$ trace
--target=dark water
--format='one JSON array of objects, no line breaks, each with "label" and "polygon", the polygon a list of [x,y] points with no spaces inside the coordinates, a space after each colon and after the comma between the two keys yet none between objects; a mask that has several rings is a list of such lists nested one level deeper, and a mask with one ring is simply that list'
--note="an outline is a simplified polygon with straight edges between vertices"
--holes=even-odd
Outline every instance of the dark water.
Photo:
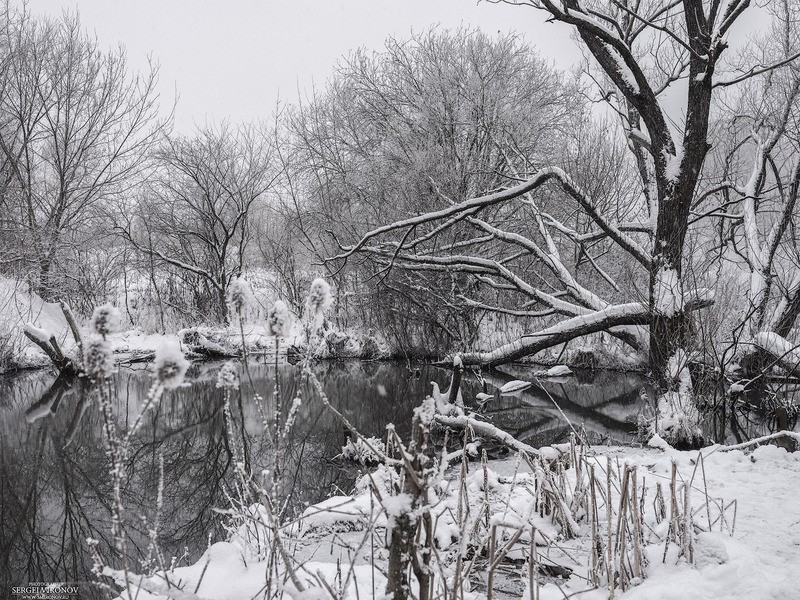
[{"label": "dark water", "polygon": [[[81,598],[98,597],[85,538],[100,539],[102,553],[110,557],[110,484],[96,391],[80,383],[56,381],[53,375],[37,372],[0,380],[0,573],[1,591],[23,582],[84,582]],[[243,453],[253,473],[273,467],[274,449],[264,431],[263,414],[274,415],[275,368],[251,362],[250,371],[254,387],[264,400],[260,411],[248,384],[231,398],[232,424],[226,423],[222,390],[215,388],[218,364],[194,365],[189,373],[190,387],[167,392],[158,407],[148,414],[132,445],[122,493],[133,565],[146,554],[147,538],[143,517],[152,522],[155,516],[160,457],[164,458],[165,488],[159,532],[160,545],[167,558],[182,557],[180,564],[196,562],[210,541],[225,540],[226,532],[213,508],[227,508],[232,490],[234,462]],[[585,429],[592,442],[629,442],[635,440],[635,420],[647,402],[646,381],[637,374],[595,372],[538,383],[517,398],[494,397],[483,410],[487,419],[534,446],[567,440],[572,427]],[[283,450],[283,480],[290,511],[350,489],[358,472],[335,458],[348,435],[340,422],[325,408],[300,375],[300,368],[284,363],[279,368],[282,414],[286,414],[294,397],[301,396],[303,404]],[[408,432],[411,412],[437,381],[443,390],[449,386],[449,372],[431,367],[410,368],[398,363],[335,362],[317,365],[315,371],[332,403],[365,435],[384,436],[387,423],[394,423],[402,437]],[[143,369],[121,371],[112,382],[113,411],[118,430],[124,432],[136,417],[150,384],[149,374]],[[489,392],[514,378],[530,378],[530,370],[485,376]],[[466,375],[462,390],[467,403],[484,388],[474,376]]]}]

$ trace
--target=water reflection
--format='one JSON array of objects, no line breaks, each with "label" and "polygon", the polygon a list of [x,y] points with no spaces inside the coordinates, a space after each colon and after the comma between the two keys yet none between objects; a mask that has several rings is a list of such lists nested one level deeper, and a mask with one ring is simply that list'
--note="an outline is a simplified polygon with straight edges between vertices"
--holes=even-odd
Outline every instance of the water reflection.
[{"label": "water reflection", "polygon": [[[82,598],[103,597],[94,587],[86,537],[100,540],[102,553],[110,556],[110,485],[96,393],[86,382],[61,380],[40,371],[0,380],[0,488],[0,576],[6,596],[11,585],[32,581],[82,581]],[[191,386],[166,393],[160,405],[146,416],[131,449],[122,496],[134,565],[147,554],[147,533],[155,516],[160,455],[164,462],[165,485],[158,537],[168,563],[173,556],[183,561],[196,562],[210,541],[227,537],[215,508],[228,508],[236,457],[243,453],[253,473],[272,468],[274,449],[264,431],[264,415],[274,415],[275,368],[254,362],[248,365],[252,382],[245,376],[242,388],[232,399],[232,427],[226,427],[222,391],[215,387],[219,364],[194,365],[189,374]],[[517,397],[494,397],[484,405],[485,417],[529,444],[540,445],[566,440],[572,427],[584,427],[592,441],[626,442],[634,440],[635,418],[643,406],[642,391],[647,382],[638,374],[598,373],[538,382]],[[330,362],[314,367],[331,401],[365,435],[384,436],[387,423],[394,423],[401,436],[407,436],[412,410],[437,381],[444,390],[449,386],[450,373],[433,367],[410,368],[394,363]],[[301,377],[299,367],[279,365],[281,414],[286,415],[295,396],[304,399],[283,455],[284,490],[295,510],[340,490],[349,491],[357,472],[334,459],[347,437],[344,428],[321,404]],[[122,370],[111,384],[114,415],[118,429],[124,432],[136,419],[151,382],[148,373],[144,368]],[[480,390],[490,392],[512,378],[531,378],[529,370],[509,370],[507,375],[492,373],[483,380],[465,373],[463,394],[468,403]],[[253,390],[264,400],[260,409]]]}]

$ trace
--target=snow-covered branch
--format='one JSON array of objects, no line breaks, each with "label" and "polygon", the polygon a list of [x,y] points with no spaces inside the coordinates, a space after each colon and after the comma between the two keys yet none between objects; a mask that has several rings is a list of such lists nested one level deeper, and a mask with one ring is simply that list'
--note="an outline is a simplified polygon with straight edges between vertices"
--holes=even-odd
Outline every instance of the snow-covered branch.
[{"label": "snow-covered branch", "polygon": [[555,167],[548,167],[540,170],[532,177],[520,184],[507,189],[467,200],[442,209],[395,222],[375,229],[367,233],[355,245],[342,247],[343,252],[326,260],[331,261],[345,259],[364,248],[370,240],[391,232],[455,217],[451,220],[451,224],[476,213],[480,210],[506,202],[524,195],[540,187],[545,183],[551,180],[558,182],[564,191],[576,201],[605,234],[647,268],[652,258],[639,244],[602,215],[596,204],[562,169]]},{"label": "snow-covered branch", "polygon": [[511,435],[491,424],[465,415],[457,416],[452,416],[436,414],[434,419],[440,424],[449,427],[462,429],[469,428],[477,435],[484,436],[501,442],[510,448],[516,451],[523,452],[530,456],[538,456],[541,452],[525,443],[517,440]]}]

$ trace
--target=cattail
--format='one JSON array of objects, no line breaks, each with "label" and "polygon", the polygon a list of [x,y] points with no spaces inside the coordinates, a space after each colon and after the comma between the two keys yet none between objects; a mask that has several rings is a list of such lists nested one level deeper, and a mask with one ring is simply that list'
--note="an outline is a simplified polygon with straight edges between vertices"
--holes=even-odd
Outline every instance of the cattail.
[{"label": "cattail", "polygon": [[249,283],[243,277],[238,277],[231,282],[228,289],[228,303],[232,310],[238,315],[242,315],[248,307],[252,305],[254,298],[253,292]]},{"label": "cattail", "polygon": [[332,299],[330,286],[323,278],[317,278],[312,283],[306,304],[309,318],[317,328],[321,325],[325,313],[332,303]]},{"label": "cattail", "polygon": [[268,313],[267,318],[268,329],[270,334],[277,337],[285,337],[290,331],[292,323],[292,316],[286,304],[282,300],[277,300]]},{"label": "cattail", "polygon": [[240,385],[238,371],[233,361],[228,361],[223,365],[218,374],[216,386],[218,388],[222,388],[232,390],[238,389]]},{"label": "cattail", "polygon": [[93,313],[91,320],[92,327],[95,333],[104,337],[111,334],[115,333],[120,330],[121,326],[122,318],[120,311],[115,307],[109,303],[96,307]]},{"label": "cattail", "polygon": [[189,366],[189,361],[185,358],[177,340],[173,339],[166,339],[157,350],[155,354],[154,367],[154,377],[160,385],[167,389],[173,389],[179,387],[183,383],[186,372]]},{"label": "cattail", "polygon": [[92,379],[106,379],[112,375],[114,366],[110,344],[101,335],[95,334],[90,336],[88,341],[84,346],[84,369],[87,375]]}]

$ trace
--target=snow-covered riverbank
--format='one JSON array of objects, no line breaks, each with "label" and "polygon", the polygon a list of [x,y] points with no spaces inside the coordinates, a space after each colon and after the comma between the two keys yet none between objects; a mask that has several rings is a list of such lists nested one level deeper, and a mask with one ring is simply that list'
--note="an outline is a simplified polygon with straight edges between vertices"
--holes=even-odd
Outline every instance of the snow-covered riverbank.
[{"label": "snow-covered riverbank", "polygon": [[[800,594],[800,509],[797,502],[797,483],[800,479],[800,455],[768,444],[749,452],[714,446],[699,451],[681,452],[670,449],[605,447],[590,449],[583,467],[591,465],[606,486],[605,468],[611,465],[612,508],[620,501],[620,483],[624,473],[636,467],[642,521],[641,576],[625,581],[616,575],[615,599],[706,599],[791,600]],[[601,600],[609,597],[607,581],[592,560],[593,527],[605,550],[627,537],[619,532],[619,511],[612,510],[610,538],[604,500],[598,499],[598,520],[581,512],[582,501],[574,495],[586,473],[554,466],[558,477],[564,477],[565,502],[571,507],[573,522],[566,524],[555,509],[549,516],[541,503],[541,473],[532,473],[526,462],[513,459],[490,462],[486,471],[474,462],[464,481],[469,505],[459,506],[459,475],[450,471],[430,497],[438,557],[434,598],[440,596],[453,577],[462,532],[466,532],[474,558],[465,597],[485,597],[489,570],[486,534],[483,548],[472,546],[481,536],[457,526],[458,515],[477,529],[485,521],[484,504],[488,499],[489,522],[495,532],[494,554],[521,529],[521,533],[494,570],[494,596],[554,599],[573,597]],[[292,598],[381,598],[386,590],[386,525],[404,510],[404,497],[377,499],[365,478],[353,496],[337,496],[307,509],[302,518],[284,527],[282,537],[294,572],[306,591],[298,592],[290,580],[280,585],[263,543],[270,538],[268,528],[257,523],[266,517],[262,509],[251,507],[250,519],[240,518],[230,540],[215,542],[198,562],[141,581],[140,599],[179,597],[225,600],[260,597],[269,578]],[[687,484],[690,507],[692,535],[690,545],[668,544],[671,528],[688,524],[682,501],[675,509],[682,516],[671,524],[669,487],[674,463],[677,489]],[[530,527],[535,528],[538,591],[529,589]],[[374,476],[372,489],[386,489],[387,471],[380,467]],[[659,517],[659,499],[666,499],[666,516]]]}]

